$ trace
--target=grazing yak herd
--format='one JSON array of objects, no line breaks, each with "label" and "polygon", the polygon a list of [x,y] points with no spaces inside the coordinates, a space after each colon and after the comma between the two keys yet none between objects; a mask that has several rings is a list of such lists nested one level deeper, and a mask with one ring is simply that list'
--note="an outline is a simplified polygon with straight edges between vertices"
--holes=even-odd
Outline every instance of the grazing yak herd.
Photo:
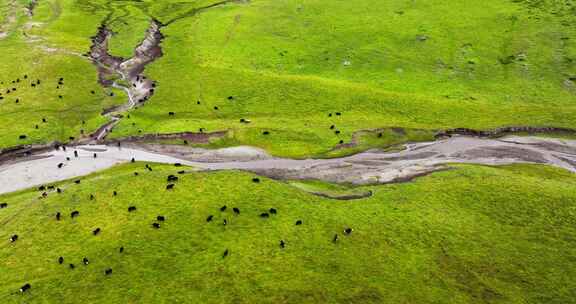
[{"label": "grazing yak herd", "polygon": [[[21,96],[16,96],[18,93],[23,91],[28,88],[31,89],[37,89],[46,83],[38,79],[33,79],[26,74],[21,77],[6,82],[4,81],[0,81],[0,86],[4,86],[4,89],[0,89],[0,104],[9,100],[9,99],[13,100],[15,104],[20,104],[24,102],[24,98]],[[55,80],[55,88],[56,92],[64,87],[64,77],[60,77]],[[41,128],[42,124],[48,124],[48,118],[42,117],[41,122],[35,123],[30,127],[37,130]],[[29,137],[26,133],[18,135],[18,139],[25,140]],[[56,93],[59,101],[65,98],[63,95]],[[93,95],[96,95],[96,91],[92,90],[89,92]],[[80,134],[84,134],[84,129],[80,129]],[[71,141],[75,140],[75,137],[68,137]],[[114,93],[106,93],[110,96],[114,96]],[[86,125],[86,121],[81,121],[82,125]]]},{"label": "grazing yak herd", "polygon": [[[14,103],[19,104],[25,100],[20,96],[16,96],[17,92],[21,92],[21,90],[29,86],[32,89],[36,89],[40,87],[44,83],[39,79],[32,79],[26,75],[21,78],[17,78],[6,83],[4,81],[0,81],[0,85],[8,87],[0,91],[0,102],[6,101],[12,96]],[[55,89],[57,91],[61,89],[64,85],[64,77],[59,77],[56,82]],[[40,129],[41,125],[48,123],[48,119],[44,117],[41,119],[41,123],[35,123],[32,127],[37,130]],[[28,134],[20,134],[17,139],[24,140],[28,138]],[[65,96],[58,94],[58,99],[62,100]],[[97,93],[95,91],[91,91],[90,91],[92,95]],[[84,134],[84,130],[80,130],[80,134]],[[87,123],[83,120],[82,123],[84,125]],[[70,137],[70,140],[74,140],[74,137]]]},{"label": "grazing yak herd", "polygon": [[[15,95],[18,90],[18,85],[24,85],[25,83],[29,83],[31,88],[38,88],[43,82],[39,79],[32,80],[26,74],[23,77],[12,80],[8,83],[9,87],[4,91],[0,90],[0,102],[1,102],[10,95]],[[64,86],[64,77],[59,77],[55,87],[57,91]],[[341,136],[341,131],[337,129],[335,125],[331,125],[330,128],[338,138]],[[328,117],[342,116],[342,112],[335,112],[333,113],[328,113]],[[251,122],[249,119],[241,118],[239,123],[247,124]],[[29,136],[26,134],[22,134],[17,137],[21,140],[26,140]],[[23,98],[14,96],[14,102],[17,104],[21,102]],[[167,112],[170,118],[176,116],[176,112],[172,111]],[[261,135],[268,136],[272,133],[266,129]],[[39,122],[33,125],[34,129],[40,129],[41,125]],[[235,96],[229,96],[226,98],[230,101],[235,101]],[[49,121],[45,118],[41,118],[42,124],[45,124]],[[206,129],[204,128],[199,128],[199,133],[204,133]],[[69,140],[73,142],[76,138],[70,135]],[[65,97],[59,94],[57,99],[61,100]],[[81,129],[79,134],[84,135],[85,134],[85,130]],[[339,139],[338,144],[344,144],[344,140]],[[97,91],[91,90],[90,94],[95,95]],[[214,110],[219,110],[219,106],[214,106]],[[108,96],[115,96],[111,91]],[[81,121],[83,127],[87,122]],[[5,82],[0,82],[0,85],[5,85]],[[382,138],[382,133],[378,135]],[[141,133],[142,129],[137,132]],[[200,104],[199,100],[196,104]],[[96,159],[96,154],[93,155]]]},{"label": "grazing yak herd", "polygon": [[[16,104],[23,102],[22,96],[15,96],[18,89],[28,86],[33,90],[44,84],[40,79],[32,79],[24,74],[22,78],[17,78],[7,83],[0,82],[0,85],[10,87],[4,90],[0,90],[0,103],[11,97]],[[55,192],[62,195],[63,190],[54,186],[41,186],[37,189],[41,192],[41,198],[46,198],[50,192]],[[180,178],[175,175],[168,175],[167,180],[166,190],[171,192],[175,187]],[[161,229],[161,223],[166,222],[166,217],[159,214],[151,225],[152,229]],[[278,210],[274,208],[273,208],[259,214],[260,218],[265,219],[278,215]],[[55,89],[59,90],[65,85],[63,77],[59,77],[55,85]],[[48,124],[48,119],[44,117],[41,121],[33,125],[33,129],[40,129],[41,124]],[[27,283],[20,288],[19,292],[24,293],[31,289],[31,284]],[[331,125],[330,128],[337,137],[341,136],[341,131],[337,129],[335,125]],[[80,216],[79,210],[75,210],[70,213],[70,218],[74,219]],[[98,227],[91,231],[94,236],[97,236],[104,232]],[[14,234],[8,239],[12,243],[17,243],[19,236]],[[60,221],[64,218],[61,212],[56,212],[55,217],[55,221]],[[283,249],[289,244],[284,240],[279,240],[279,247]],[[232,207],[234,215],[239,216],[241,212],[238,207]],[[213,222],[215,215],[209,215],[205,218],[207,223]],[[128,212],[132,213],[137,211],[137,206],[128,206]],[[342,116],[341,112],[329,113],[327,117]],[[104,274],[108,276],[112,274],[112,268],[108,268],[104,270]],[[82,264],[86,266],[89,264],[89,259],[85,256],[82,260]],[[225,259],[230,253],[230,249],[225,249],[222,256]],[[346,235],[352,234],[352,228],[346,228],[343,233]],[[241,118],[240,123],[247,124],[251,122],[249,119]],[[17,137],[23,141],[29,137],[25,134],[22,134]],[[0,203],[0,209],[8,208],[8,203]],[[58,257],[57,262],[62,265],[65,259],[64,257]],[[298,219],[294,224],[298,226],[304,224],[302,220]],[[336,242],[340,239],[336,233],[331,241]],[[252,178],[253,183],[261,183],[260,178]],[[264,130],[261,135],[270,136],[270,131]],[[146,163],[145,169],[149,171],[153,171],[152,167]],[[222,206],[219,212],[226,212],[228,206]],[[60,163],[56,167],[61,170],[66,163]],[[176,116],[175,112],[172,111],[167,114],[171,117]],[[72,263],[67,264],[71,270],[76,266]],[[78,152],[74,150],[73,154],[75,158],[79,157]],[[66,150],[66,146],[63,145],[55,148]],[[224,219],[221,225],[228,225],[228,221]],[[88,199],[93,200],[96,198],[92,193]],[[119,252],[124,253],[124,247],[119,247]],[[62,100],[65,96],[58,94],[58,99]],[[229,96],[227,100],[232,101],[236,98]],[[80,184],[81,180],[79,179],[74,181],[75,184]],[[117,196],[118,192],[113,190],[112,195]],[[178,171],[178,174],[184,174],[186,171]],[[93,158],[97,158],[97,153],[93,153]],[[134,172],[135,177],[139,175],[139,172]],[[96,94],[95,90],[90,92],[92,95]],[[200,128],[200,133],[204,132],[204,128]],[[339,144],[343,144],[344,140],[339,140]],[[71,141],[76,139],[73,137],[69,137]],[[70,162],[70,156],[65,159]],[[177,162],[176,167],[182,167]],[[83,120],[82,125],[87,124]],[[80,134],[84,134],[83,128]],[[218,110],[218,106],[213,109]],[[383,135],[379,133],[379,138]],[[130,161],[134,163],[135,159]],[[113,96],[112,92],[109,96]]]},{"label": "grazing yak herd", "polygon": [[[40,193],[40,199],[48,197],[49,192],[61,194],[65,191],[52,185],[46,186],[43,185],[37,188]],[[166,191],[172,191],[175,187],[180,178],[172,174],[166,177],[167,184]],[[273,216],[277,216],[279,212],[276,208],[269,208],[268,210],[259,214],[260,219],[267,219]],[[161,229],[161,223],[168,221],[165,215],[157,215],[151,226],[154,229]],[[26,282],[19,290],[20,293],[25,293],[31,289],[31,284]],[[206,218],[206,224],[213,223],[216,216],[210,213]],[[103,231],[99,226],[91,232],[94,237],[99,236]],[[70,218],[73,219],[80,217],[80,211],[75,210],[70,213]],[[19,235],[13,234],[9,239],[9,243],[16,243],[19,239]],[[63,218],[62,212],[56,212],[53,219],[60,222]],[[236,207],[230,208],[235,216],[240,216],[241,212],[240,208]],[[288,244],[286,240],[282,239],[279,242],[279,248],[284,249]],[[133,205],[127,207],[128,213],[137,212],[137,207]],[[343,231],[343,235],[350,235],[354,229],[346,227]],[[65,262],[65,257],[59,256],[56,262],[62,266]],[[232,252],[227,248],[223,251],[222,258],[226,258]],[[104,270],[104,276],[110,276],[113,268],[109,267]],[[88,266],[90,261],[87,257],[83,257],[81,262],[84,266]],[[230,210],[225,204],[218,209],[222,213]],[[253,177],[252,182],[258,184],[262,182],[259,177]],[[331,241],[335,243],[339,241],[339,235],[335,234]],[[303,225],[303,220],[298,219],[294,222],[296,226]],[[0,209],[4,209],[9,207],[7,203],[0,203]],[[153,169],[149,164],[145,164],[145,170],[152,171]],[[76,268],[75,263],[69,263],[68,266],[71,270]],[[228,225],[228,219],[223,219],[221,224],[225,226]],[[120,195],[115,189],[112,193],[113,197]],[[95,195],[90,193],[89,198],[91,201],[95,199]],[[124,252],[125,248],[121,247],[117,250],[121,254]],[[174,167],[181,167],[181,164],[175,163]],[[187,172],[180,170],[178,174],[184,174]],[[80,180],[76,180],[73,184],[80,184]],[[58,164],[58,168],[62,168],[62,164]]]}]

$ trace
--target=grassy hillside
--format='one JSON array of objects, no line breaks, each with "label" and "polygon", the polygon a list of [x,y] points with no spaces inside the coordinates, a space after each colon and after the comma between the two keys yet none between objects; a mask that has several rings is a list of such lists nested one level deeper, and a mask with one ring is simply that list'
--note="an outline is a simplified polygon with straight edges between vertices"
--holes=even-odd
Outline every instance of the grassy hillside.
[{"label": "grassy hillside", "polygon": [[[168,38],[162,44],[167,55],[152,65],[149,75],[161,83],[153,102],[134,113],[133,119],[124,121],[114,136],[160,131],[172,132],[205,128],[212,130],[231,128],[236,141],[266,148],[277,154],[300,156],[325,152],[342,140],[349,142],[354,131],[369,128],[397,127],[436,129],[459,127],[488,128],[506,125],[543,125],[574,126],[574,84],[566,79],[575,73],[574,23],[565,23],[568,17],[550,14],[554,2],[542,2],[541,7],[530,9],[528,3],[497,0],[476,2],[464,1],[312,1],[261,1],[212,9],[193,18],[183,19],[163,29]],[[250,118],[253,124],[246,126],[239,123],[239,118]],[[574,8],[565,4],[557,11],[568,13]],[[328,127],[334,124],[341,132],[338,136]],[[177,111],[176,117],[168,118],[167,111]],[[329,113],[342,112],[342,116],[329,118]],[[262,136],[262,130],[271,130],[271,136]]]},{"label": "grassy hillside", "polygon": [[[499,167],[462,166],[409,183],[368,188],[375,192],[372,198],[353,201],[330,200],[308,194],[287,184],[266,179],[258,184],[251,182],[252,175],[240,172],[194,173],[181,175],[174,191],[165,191],[166,176],[175,173],[175,167],[154,165],[154,172],[145,172],[143,163],[123,166],[84,178],[79,185],[69,182],[60,183],[63,194],[52,193],[43,200],[35,190],[0,196],[0,202],[8,202],[8,207],[0,210],[0,295],[2,303],[77,303],[79,299],[91,303],[312,303],[571,303],[575,297],[576,221],[576,179],[569,172],[538,166],[517,166]],[[12,294],[27,281],[33,286],[26,295]],[[151,226],[158,214],[167,217],[159,230]],[[260,218],[259,214],[273,207],[279,212],[267,219]],[[7,242],[11,234],[19,234],[19,240],[14,243]],[[81,213],[76,219],[70,219],[69,213],[76,210]],[[342,231],[348,226],[355,230],[347,237]],[[61,221],[54,220],[56,211],[65,215]],[[233,215],[231,207],[240,208],[241,215]],[[83,256],[90,260],[88,267],[81,264]],[[128,206],[137,206],[137,211],[128,214]],[[93,236],[92,230],[102,228],[101,235]],[[64,266],[57,263],[58,256],[65,257]],[[108,267],[114,270],[109,277],[103,273]],[[341,238],[337,243],[331,241],[337,232]],[[207,215],[215,215],[212,222],[206,223]],[[280,248],[279,241],[286,240],[286,248]],[[229,207],[224,213],[218,209],[224,205]],[[75,263],[76,269],[69,269],[68,263]],[[126,249],[121,255],[117,249],[122,246]],[[230,255],[221,257],[227,248]],[[304,224],[294,225],[299,218]]]},{"label": "grassy hillside", "polygon": [[[104,90],[97,84],[97,75],[92,64],[73,49],[67,49],[65,45],[47,43],[42,36],[37,36],[35,32],[53,23],[60,15],[60,7],[53,8],[46,2],[35,10],[35,16],[31,21],[25,14],[22,8],[27,1],[19,1],[8,5],[17,5],[16,14],[12,16],[18,25],[6,38],[0,41],[0,72],[0,130],[0,148],[23,144],[45,142],[56,140],[68,140],[70,136],[78,137],[83,129],[87,134],[107,121],[99,115],[102,110],[116,104],[124,103],[126,98],[123,92],[115,90],[115,97],[109,96],[110,90]],[[88,33],[94,33],[91,29],[84,37],[78,37],[74,43],[82,40],[84,47],[90,43]],[[58,84],[60,78],[64,78],[62,86]],[[19,139],[19,135],[27,135],[26,139]],[[5,6],[9,1],[2,1]],[[61,39],[67,39],[64,34]],[[41,85],[36,85],[39,79]],[[41,122],[44,117],[46,123]]]},{"label": "grassy hillside", "polygon": [[[275,154],[296,157],[324,155],[341,141],[349,143],[354,132],[365,129],[397,127],[430,130],[458,127],[489,128],[507,125],[541,125],[575,127],[576,58],[574,2],[553,0],[540,1],[522,0],[453,1],[359,0],[355,1],[287,0],[233,1],[229,4],[197,11],[219,1],[158,1],[50,0],[40,1],[32,18],[26,17],[20,8],[29,2],[2,0],[0,13],[7,17],[10,5],[19,5],[17,27],[0,45],[4,55],[0,59],[4,83],[25,72],[51,82],[60,75],[69,80],[63,102],[56,101],[52,87],[22,96],[25,101],[16,107],[9,98],[0,103],[0,128],[10,131],[0,136],[0,147],[65,138],[80,131],[80,120],[90,121],[88,129],[93,129],[104,120],[99,114],[101,108],[124,101],[125,97],[108,100],[100,88],[96,97],[88,93],[98,87],[95,69],[90,62],[74,54],[86,52],[99,25],[104,21],[115,33],[110,43],[111,54],[128,57],[142,38],[149,21],[154,18],[168,25],[161,30],[167,36],[163,43],[164,56],[147,68],[146,75],[159,82],[156,93],[147,105],[135,111],[117,127],[112,136],[117,137],[147,133],[230,129],[229,137],[214,145],[250,144],[264,148]],[[35,131],[31,122],[46,114],[62,128],[46,128]],[[31,42],[22,34],[23,30],[44,40]],[[29,141],[14,139],[20,133],[31,133]],[[384,146],[387,141],[366,143],[363,147]],[[240,118],[250,119],[252,124],[240,124]],[[261,136],[266,129],[271,136]],[[169,110],[177,114],[168,118]]]}]

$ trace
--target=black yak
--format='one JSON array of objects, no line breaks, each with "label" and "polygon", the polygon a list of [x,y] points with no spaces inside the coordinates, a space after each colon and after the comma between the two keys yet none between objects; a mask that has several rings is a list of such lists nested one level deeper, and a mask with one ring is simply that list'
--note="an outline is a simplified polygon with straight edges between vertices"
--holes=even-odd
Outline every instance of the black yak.
[{"label": "black yak", "polygon": [[109,268],[105,270],[105,275],[111,275],[112,274],[112,270],[113,269]]},{"label": "black yak", "polygon": [[23,285],[19,290],[22,294],[23,293],[27,291],[31,288],[31,285],[27,283],[28,284]]},{"label": "black yak", "polygon": [[58,259],[58,263],[61,264],[63,264],[64,260],[64,258],[63,257],[59,257]]},{"label": "black yak", "polygon": [[19,236],[18,238],[18,235],[12,235],[10,238],[10,242],[12,242],[12,243],[18,240]]},{"label": "black yak", "polygon": [[79,211],[73,211],[71,214],[71,218],[73,218],[79,216]]},{"label": "black yak", "polygon": [[128,212],[131,212],[136,211],[137,208],[135,206],[131,206],[129,207],[128,208]]},{"label": "black yak", "polygon": [[209,215],[206,220],[207,222],[211,222],[213,218],[213,215]]},{"label": "black yak", "polygon": [[270,214],[277,214],[277,210],[274,208],[270,208],[269,210]]},{"label": "black yak", "polygon": [[224,211],[227,209],[227,206],[225,205],[221,207],[220,210],[221,211],[223,212]]},{"label": "black yak", "polygon": [[295,224],[296,225],[302,225],[303,221],[301,220],[297,220]]},{"label": "black yak", "polygon": [[93,230],[93,235],[95,235],[95,236],[99,234],[100,234],[101,230],[100,228],[95,228],[97,229]]},{"label": "black yak", "polygon": [[158,229],[160,228],[160,224],[158,223],[153,223],[152,226],[153,228]]},{"label": "black yak", "polygon": [[235,207],[234,206],[233,211],[234,213],[239,215],[240,213],[240,212],[239,208]]},{"label": "black yak", "polygon": [[160,215],[156,217],[157,221],[165,221],[165,217],[161,215]]}]

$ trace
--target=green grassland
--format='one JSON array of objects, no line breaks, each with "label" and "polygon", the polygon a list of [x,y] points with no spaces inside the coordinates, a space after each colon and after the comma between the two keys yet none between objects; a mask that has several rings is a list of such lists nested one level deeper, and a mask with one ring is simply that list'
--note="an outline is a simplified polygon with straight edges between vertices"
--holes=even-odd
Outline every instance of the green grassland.
[{"label": "green grassland", "polygon": [[[157,91],[148,104],[132,112],[130,120],[124,119],[111,135],[115,138],[139,134],[207,130],[231,130],[227,139],[214,145],[246,144],[261,147],[276,155],[296,157],[338,155],[374,147],[388,147],[387,139],[359,142],[355,149],[333,152],[339,142],[351,143],[356,131],[386,128],[423,129],[425,133],[444,128],[465,127],[481,129],[510,125],[576,127],[575,82],[569,79],[576,74],[575,2],[552,0],[540,1],[518,0],[456,1],[358,0],[354,1],[286,0],[237,1],[205,10],[197,10],[219,1],[162,1],[40,0],[32,22],[43,22],[29,31],[45,39],[40,43],[58,50],[49,52],[25,42],[21,30],[27,19],[21,11],[18,19],[19,29],[0,44],[3,54],[0,63],[4,81],[9,80],[25,70],[37,77],[53,79],[60,75],[70,80],[71,97],[60,104],[54,100],[55,93],[47,90],[31,92],[19,106],[0,103],[1,128],[8,131],[0,137],[0,147],[65,138],[80,129],[79,120],[91,121],[91,130],[104,120],[99,113],[102,108],[122,101],[120,96],[111,101],[103,95],[93,96],[87,93],[97,86],[95,68],[88,61],[69,52],[85,53],[98,26],[105,21],[115,33],[109,44],[112,54],[129,58],[152,18],[167,24],[162,30],[166,37],[162,44],[164,56],[149,66],[145,74],[158,82]],[[50,128],[31,130],[31,121],[56,110],[49,120],[60,122],[61,130]],[[30,133],[30,140],[21,143],[15,134]],[[3,0],[1,13],[5,15],[11,1]],[[251,119],[251,124],[240,124],[240,118]],[[264,130],[270,131],[270,136],[261,136]],[[168,111],[176,112],[176,116],[168,117]],[[327,116],[340,111],[342,116]],[[332,124],[341,134],[329,129]]]},{"label": "green grassland", "polygon": [[[84,55],[102,22],[114,32],[109,45],[111,54],[129,58],[153,18],[163,23],[163,56],[147,67],[145,74],[158,83],[154,96],[143,106],[130,111],[109,136],[115,138],[152,133],[229,130],[228,134],[203,146],[211,148],[253,144],[275,155],[294,157],[336,157],[377,147],[392,150],[402,143],[433,140],[435,130],[460,127],[483,129],[511,125],[576,127],[576,52],[576,3],[572,0],[424,0],[264,0],[236,1],[206,9],[218,0],[39,0],[31,18],[24,11],[30,0],[0,0],[0,149],[25,144],[60,141],[90,133],[107,121],[101,110],[127,102],[124,92],[100,87],[95,66]],[[9,207],[0,210],[0,303],[314,303],[573,303],[576,298],[576,178],[571,172],[543,166],[519,165],[498,167],[458,165],[408,183],[361,187],[312,181],[278,181],[262,178],[262,183],[252,183],[253,174],[237,171],[182,173],[173,191],[165,191],[166,177],[182,169],[154,163],[152,173],[139,163],[123,165],[73,181],[58,182],[63,194],[51,193],[46,199],[32,189],[0,196]],[[372,193],[370,197],[353,200],[329,199],[312,193],[341,198]],[[157,230],[151,226],[158,214],[168,218]],[[273,207],[279,212],[265,220],[258,215]],[[23,295],[16,293],[25,282],[33,288]],[[13,244],[7,240],[14,233],[21,237]],[[347,226],[355,229],[350,236],[342,233]],[[81,212],[77,219],[68,217],[73,210]],[[65,215],[61,221],[54,220],[56,211]],[[90,258],[90,265],[82,266],[82,257]],[[96,227],[103,229],[99,236],[91,235]],[[59,256],[66,258],[63,266],[56,263]],[[113,275],[103,275],[106,268],[113,268]],[[241,215],[233,214],[231,207],[240,208]],[[179,139],[164,142],[183,144]]]},{"label": "green grassland", "polygon": [[[45,4],[38,7],[33,21],[36,25],[28,28],[24,25],[29,21],[20,7],[16,16],[19,29],[0,42],[0,72],[0,92],[3,98],[0,103],[0,148],[32,143],[42,143],[55,140],[66,141],[71,136],[78,137],[83,129],[87,133],[93,131],[107,121],[99,115],[103,109],[125,102],[126,96],[122,91],[114,90],[115,97],[108,96],[109,90],[103,90],[98,84],[95,69],[88,60],[72,52],[77,51],[59,45],[37,40],[36,34],[42,27],[50,25],[53,16],[49,6]],[[64,78],[64,84],[57,89],[59,78]],[[38,80],[42,83],[34,88],[30,86]],[[19,135],[27,135],[28,139],[20,140]],[[89,35],[82,39],[89,45]],[[5,93],[15,87],[16,92]],[[42,118],[46,119],[47,123],[42,123]],[[24,31],[30,39],[25,38]],[[13,84],[17,79],[21,80]]]},{"label": "green grassland", "polygon": [[[203,12],[194,18],[183,19],[162,30],[168,36],[163,45],[166,55],[149,68],[149,75],[161,84],[152,103],[134,112],[132,120],[122,122],[114,136],[119,137],[139,132],[173,132],[203,128],[210,130],[231,129],[237,141],[265,148],[276,154],[298,157],[328,152],[341,140],[350,142],[353,132],[364,129],[398,127],[433,130],[453,127],[490,128],[505,125],[553,125],[570,127],[574,125],[574,88],[566,79],[575,72],[574,27],[564,22],[568,17],[552,14],[547,10],[552,4],[530,9],[527,4],[508,1],[421,1],[253,1],[248,5],[231,5]],[[253,124],[246,126],[239,123],[239,118],[250,118]],[[337,136],[328,127],[334,124],[342,133]],[[341,111],[343,116],[329,118],[327,114]],[[262,137],[261,130],[269,130],[272,136]],[[169,118],[166,111],[177,111],[176,117]],[[503,64],[510,56],[516,56],[514,61]],[[570,6],[558,10],[569,12]]]},{"label": "green grassland", "polygon": [[[83,178],[80,185],[69,182],[57,183],[64,191],[41,200],[37,191],[31,190],[0,196],[10,206],[0,210],[0,294],[2,303],[76,303],[80,300],[89,303],[486,303],[572,303],[575,297],[576,255],[576,178],[566,171],[547,167],[522,165],[501,167],[461,166],[407,183],[359,188],[375,192],[371,198],[351,201],[330,200],[309,194],[282,182],[264,179],[258,184],[251,182],[252,175],[240,172],[190,173],[181,176],[174,191],[165,191],[166,176],[178,170],[173,166],[152,165],[155,171],[147,172],[141,163],[122,166]],[[32,284],[31,292],[24,295],[12,294],[26,281]],[[272,207],[278,210],[278,215],[263,220],[258,215]],[[164,215],[167,219],[158,230],[151,227],[157,215]],[[18,234],[20,239],[14,243],[7,242],[11,234]],[[54,219],[55,212],[62,212],[64,218],[59,222]],[[348,237],[341,232],[348,227],[355,229]],[[72,220],[68,215],[78,209],[80,216]],[[91,235],[96,226],[103,230],[99,236]],[[231,207],[240,207],[241,215],[231,213]],[[87,266],[80,264],[83,256],[92,262]],[[341,236],[337,243],[331,242],[335,232]],[[66,258],[63,266],[56,263],[59,256]],[[105,276],[104,269],[113,268],[113,275]],[[127,208],[133,205],[139,209],[129,214]],[[279,240],[286,240],[286,248],[280,249]],[[211,223],[206,222],[207,215],[215,215]],[[227,258],[222,257],[225,248],[231,252]],[[219,210],[223,204],[229,207],[224,213]],[[339,188],[317,184],[316,188]],[[69,269],[68,263],[76,263],[76,269]],[[122,255],[117,250],[122,246],[126,249]],[[303,225],[294,225],[299,218]]]}]

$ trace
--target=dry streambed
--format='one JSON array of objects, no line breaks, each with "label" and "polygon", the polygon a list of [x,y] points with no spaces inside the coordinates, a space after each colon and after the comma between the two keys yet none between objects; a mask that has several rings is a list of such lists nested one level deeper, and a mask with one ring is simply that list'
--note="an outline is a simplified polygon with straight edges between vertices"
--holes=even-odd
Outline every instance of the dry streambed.
[{"label": "dry streambed", "polygon": [[[408,181],[416,177],[447,169],[447,163],[469,163],[491,165],[499,165],[519,163],[547,164],[576,172],[576,140],[567,140],[533,137],[510,136],[497,139],[486,139],[462,136],[430,142],[405,145],[404,151],[391,153],[377,150],[373,150],[346,157],[334,159],[312,159],[298,160],[272,157],[264,151],[253,147],[239,147],[211,150],[172,145],[157,145],[135,144],[116,147],[102,145],[69,147],[64,152],[62,149],[31,155],[25,158],[0,164],[0,193],[7,193],[43,184],[48,184],[92,173],[121,163],[128,162],[133,158],[138,161],[189,165],[201,170],[243,170],[281,180],[300,180],[313,179],[336,183],[349,183],[358,185],[379,184]],[[74,151],[78,152],[78,157],[74,156]],[[58,168],[59,163],[63,164],[62,168]]]}]

